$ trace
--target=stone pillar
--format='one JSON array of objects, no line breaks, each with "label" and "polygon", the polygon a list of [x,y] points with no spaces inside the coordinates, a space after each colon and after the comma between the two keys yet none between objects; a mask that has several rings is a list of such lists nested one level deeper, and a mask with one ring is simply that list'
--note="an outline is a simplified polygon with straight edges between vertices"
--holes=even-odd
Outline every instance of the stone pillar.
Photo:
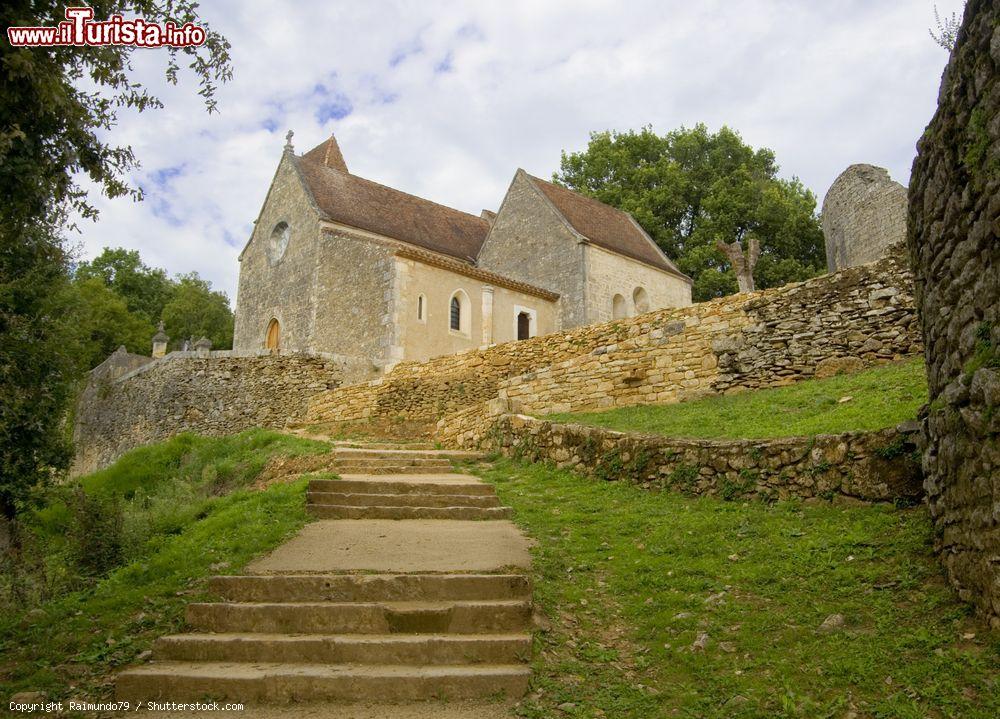
[{"label": "stone pillar", "polygon": [[164,330],[164,324],[162,320],[159,323],[157,332],[152,339],[152,352],[151,356],[155,359],[165,357],[169,339]]},{"label": "stone pillar", "polygon": [[212,342],[208,338],[204,336],[194,344],[194,349],[199,357],[206,357],[208,356],[212,346]]},{"label": "stone pillar", "polygon": [[957,41],[942,79],[937,111],[918,144],[909,191],[909,222],[907,240],[914,267],[916,295],[924,337],[930,402],[923,420],[922,459],[929,510],[937,528],[937,545],[948,576],[962,599],[974,603],[979,613],[995,627],[1000,629],[1000,218],[1000,30],[1000,0],[969,0]]},{"label": "stone pillar", "polygon": [[490,345],[494,343],[494,329],[493,325],[494,319],[493,311],[494,301],[494,287],[485,285],[482,289],[482,345]]}]

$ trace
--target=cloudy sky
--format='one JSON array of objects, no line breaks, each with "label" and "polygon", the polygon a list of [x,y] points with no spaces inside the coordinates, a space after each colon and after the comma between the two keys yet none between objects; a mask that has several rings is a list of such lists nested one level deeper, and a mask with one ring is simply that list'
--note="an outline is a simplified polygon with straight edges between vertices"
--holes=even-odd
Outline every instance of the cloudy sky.
[{"label": "cloudy sky", "polygon": [[[652,127],[659,132],[704,121],[713,130],[727,123],[750,144],[774,149],[784,176],[797,176],[821,198],[837,174],[851,163],[866,162],[887,167],[894,178],[906,184],[917,139],[933,113],[939,80],[948,55],[927,36],[933,19],[934,0],[650,0],[486,0],[459,2],[364,0],[202,0],[202,17],[231,40],[235,79],[219,92],[220,113],[209,116],[201,107],[190,77],[175,88],[162,84],[164,51],[143,49],[135,54],[137,76],[162,94],[166,109],[122,117],[112,139],[132,146],[143,164],[132,179],[147,192],[144,203],[96,198],[102,216],[78,237],[81,258],[93,257],[104,245],[138,249],[147,263],[175,273],[196,270],[235,300],[239,253],[247,239],[281,153],[286,130],[294,129],[296,151],[302,153],[335,132],[351,172],[472,213],[497,207],[517,167],[546,178],[558,167],[560,152],[583,149],[592,130]],[[962,0],[936,0],[942,16],[960,9]]]}]

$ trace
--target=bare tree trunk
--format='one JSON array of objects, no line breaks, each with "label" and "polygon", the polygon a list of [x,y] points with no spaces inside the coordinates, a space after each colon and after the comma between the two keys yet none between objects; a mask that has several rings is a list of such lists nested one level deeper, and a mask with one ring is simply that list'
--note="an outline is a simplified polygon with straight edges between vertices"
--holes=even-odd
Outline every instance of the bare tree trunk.
[{"label": "bare tree trunk", "polygon": [[760,254],[759,242],[756,237],[751,236],[749,240],[749,247],[746,257],[739,242],[727,243],[720,239],[716,239],[716,245],[728,258],[733,268],[737,278],[740,293],[754,292],[755,288],[753,271]]}]

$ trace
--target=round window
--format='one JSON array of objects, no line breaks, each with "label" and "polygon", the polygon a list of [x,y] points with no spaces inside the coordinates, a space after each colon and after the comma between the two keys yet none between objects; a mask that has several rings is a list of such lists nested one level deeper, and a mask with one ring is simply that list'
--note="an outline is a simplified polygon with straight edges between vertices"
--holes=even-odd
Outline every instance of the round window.
[{"label": "round window", "polygon": [[290,230],[289,225],[285,222],[279,222],[272,231],[267,250],[268,256],[271,263],[275,264],[281,260],[287,248],[290,236]]}]

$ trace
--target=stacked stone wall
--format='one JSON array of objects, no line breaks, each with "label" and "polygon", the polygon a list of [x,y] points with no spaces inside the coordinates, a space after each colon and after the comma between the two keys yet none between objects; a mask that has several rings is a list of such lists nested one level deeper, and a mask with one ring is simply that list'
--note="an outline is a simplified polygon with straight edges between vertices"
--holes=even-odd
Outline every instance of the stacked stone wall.
[{"label": "stacked stone wall", "polygon": [[[488,450],[530,461],[543,461],[601,479],[630,481],[648,489],[667,489],[693,495],[709,495],[731,500],[809,498],[827,499],[848,498],[866,501],[916,501],[923,494],[913,428],[762,440],[717,440],[681,439],[619,432],[579,425],[559,424],[523,415],[505,414],[479,420],[475,431],[471,434],[455,426],[463,446]],[[466,417],[476,423],[477,414]]]},{"label": "stacked stone wall", "polygon": [[190,353],[175,353],[117,378],[96,372],[78,400],[74,431],[75,456],[73,466],[74,475],[91,472],[108,465],[129,449],[168,438],[183,431],[219,436],[257,427],[279,427],[304,415],[309,397],[339,384],[344,370],[343,363],[329,358],[302,354],[267,354],[239,357],[226,352],[200,357]]},{"label": "stacked stone wall", "polygon": [[502,399],[515,412],[540,413],[599,409],[607,407],[678,401],[701,395],[780,385],[895,360],[921,351],[919,329],[913,304],[910,274],[896,252],[879,262],[748,296],[738,295],[679,309],[665,309],[637,317],[419,362],[402,363],[381,379],[361,385],[345,386],[317,396],[311,403],[307,421],[319,423],[386,417],[431,421],[489,400]]},{"label": "stacked stone wall", "polygon": [[911,176],[908,241],[915,265],[917,294],[926,344],[930,401],[924,431],[923,461],[929,506],[937,528],[939,549],[949,577],[962,598],[975,604],[984,617],[1000,628],[1000,0],[969,0],[956,46],[942,80],[937,111],[921,140]]}]

